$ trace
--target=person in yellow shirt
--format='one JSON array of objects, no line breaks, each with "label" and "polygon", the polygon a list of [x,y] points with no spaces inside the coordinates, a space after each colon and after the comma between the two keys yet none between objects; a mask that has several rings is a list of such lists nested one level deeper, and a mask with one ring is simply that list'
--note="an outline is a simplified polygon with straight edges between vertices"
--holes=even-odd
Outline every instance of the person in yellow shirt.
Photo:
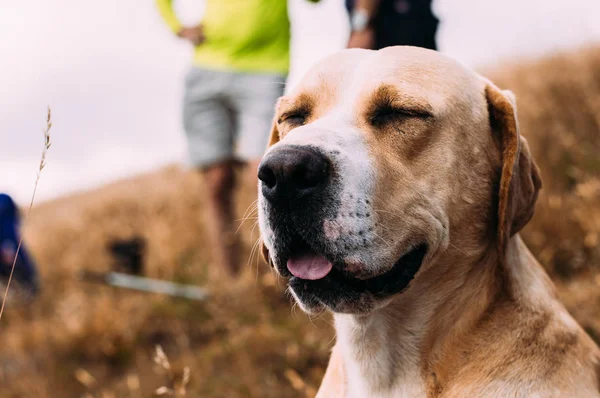
[{"label": "person in yellow shirt", "polygon": [[185,79],[185,93],[183,103],[183,124],[188,140],[189,160],[204,176],[207,193],[210,235],[213,239],[215,261],[226,268],[231,275],[237,275],[242,266],[234,222],[233,190],[236,184],[234,170],[236,165],[245,165],[255,181],[258,164],[266,148],[270,126],[277,98],[282,95],[289,66],[290,50],[290,21],[288,15],[287,0],[205,0],[205,11],[201,24],[191,27],[183,26],[179,21],[173,8],[172,0],[156,0],[159,11],[169,28],[181,38],[191,42],[195,49],[192,67]]}]

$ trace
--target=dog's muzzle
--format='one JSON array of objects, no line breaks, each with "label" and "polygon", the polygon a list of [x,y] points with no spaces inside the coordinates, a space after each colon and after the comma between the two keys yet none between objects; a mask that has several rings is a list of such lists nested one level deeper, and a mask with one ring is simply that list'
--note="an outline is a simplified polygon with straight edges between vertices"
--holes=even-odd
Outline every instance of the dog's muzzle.
[{"label": "dog's muzzle", "polygon": [[[368,195],[358,190],[348,191],[362,175],[340,174],[341,162],[353,162],[353,160],[314,146],[285,145],[273,148],[264,158],[259,167],[261,228],[270,259],[280,275],[286,278],[293,294],[306,310],[316,309],[325,306],[336,312],[365,312],[375,307],[376,303],[404,290],[418,271],[427,251],[427,245],[421,242],[414,242],[395,264],[391,264],[380,272],[371,274],[363,272],[370,264],[359,262],[372,257],[360,255],[377,249]],[[336,236],[326,229],[327,224],[343,223],[343,231]],[[355,258],[354,268],[348,266]]]},{"label": "dog's muzzle", "polygon": [[[335,181],[333,164],[329,156],[318,148],[307,146],[296,146],[290,145],[276,148],[266,155],[259,167],[258,174],[265,216],[268,220],[273,232],[272,239],[274,262],[279,272],[284,276],[296,275],[311,279],[322,277],[331,270],[332,263],[321,256],[311,254],[324,252],[325,240],[321,226],[325,218],[336,212],[336,199],[338,187]],[[312,250],[302,253],[297,259],[290,259],[290,252],[304,239],[311,243]]]}]

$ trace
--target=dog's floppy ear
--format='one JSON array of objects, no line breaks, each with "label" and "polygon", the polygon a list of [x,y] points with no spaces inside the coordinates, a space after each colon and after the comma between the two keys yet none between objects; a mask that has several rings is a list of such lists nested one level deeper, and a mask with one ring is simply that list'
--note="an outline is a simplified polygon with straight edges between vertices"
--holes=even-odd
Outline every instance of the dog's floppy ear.
[{"label": "dog's floppy ear", "polygon": [[498,197],[498,224],[497,237],[500,256],[504,254],[508,240],[526,225],[533,215],[535,204],[541,184],[541,180],[538,168],[532,159],[527,142],[520,134],[517,116],[515,98],[511,91],[502,91],[491,83],[487,83],[485,93],[488,104],[491,125],[495,140],[500,143],[501,150],[502,166]]}]

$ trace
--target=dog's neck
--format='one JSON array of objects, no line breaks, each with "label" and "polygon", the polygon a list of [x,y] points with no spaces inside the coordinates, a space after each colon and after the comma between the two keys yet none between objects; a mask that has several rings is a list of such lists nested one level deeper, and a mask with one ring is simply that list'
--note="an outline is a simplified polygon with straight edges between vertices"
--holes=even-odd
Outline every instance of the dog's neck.
[{"label": "dog's neck", "polygon": [[[475,326],[498,301],[519,299],[524,302],[547,301],[552,290],[549,280],[543,271],[530,265],[532,261],[523,261],[522,256],[530,255],[518,236],[510,240],[506,259],[501,266],[493,249],[474,258],[465,260],[464,253],[445,257],[444,264],[439,261],[426,269],[406,292],[402,293],[386,306],[366,316],[335,314],[338,348],[342,354],[350,396],[359,396],[363,392],[379,392],[385,397],[391,390],[394,396],[425,396],[427,390],[435,389],[436,378],[444,375],[435,375],[435,371],[444,372],[444,367],[435,367],[436,363],[447,361],[448,352],[467,336]],[[532,282],[538,285],[537,292],[531,290]],[[532,295],[541,295],[537,301]]]}]

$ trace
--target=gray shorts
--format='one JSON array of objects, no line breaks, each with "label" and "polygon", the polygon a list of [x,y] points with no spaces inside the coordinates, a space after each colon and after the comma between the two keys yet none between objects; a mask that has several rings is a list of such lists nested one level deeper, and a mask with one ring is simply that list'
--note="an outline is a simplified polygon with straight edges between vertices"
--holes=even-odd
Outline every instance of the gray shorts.
[{"label": "gray shorts", "polygon": [[186,77],[183,111],[184,127],[188,139],[189,161],[193,167],[206,167],[225,160],[237,160],[245,162],[260,159],[266,149],[276,101],[283,93],[286,76],[279,74],[243,73],[193,67]]}]

